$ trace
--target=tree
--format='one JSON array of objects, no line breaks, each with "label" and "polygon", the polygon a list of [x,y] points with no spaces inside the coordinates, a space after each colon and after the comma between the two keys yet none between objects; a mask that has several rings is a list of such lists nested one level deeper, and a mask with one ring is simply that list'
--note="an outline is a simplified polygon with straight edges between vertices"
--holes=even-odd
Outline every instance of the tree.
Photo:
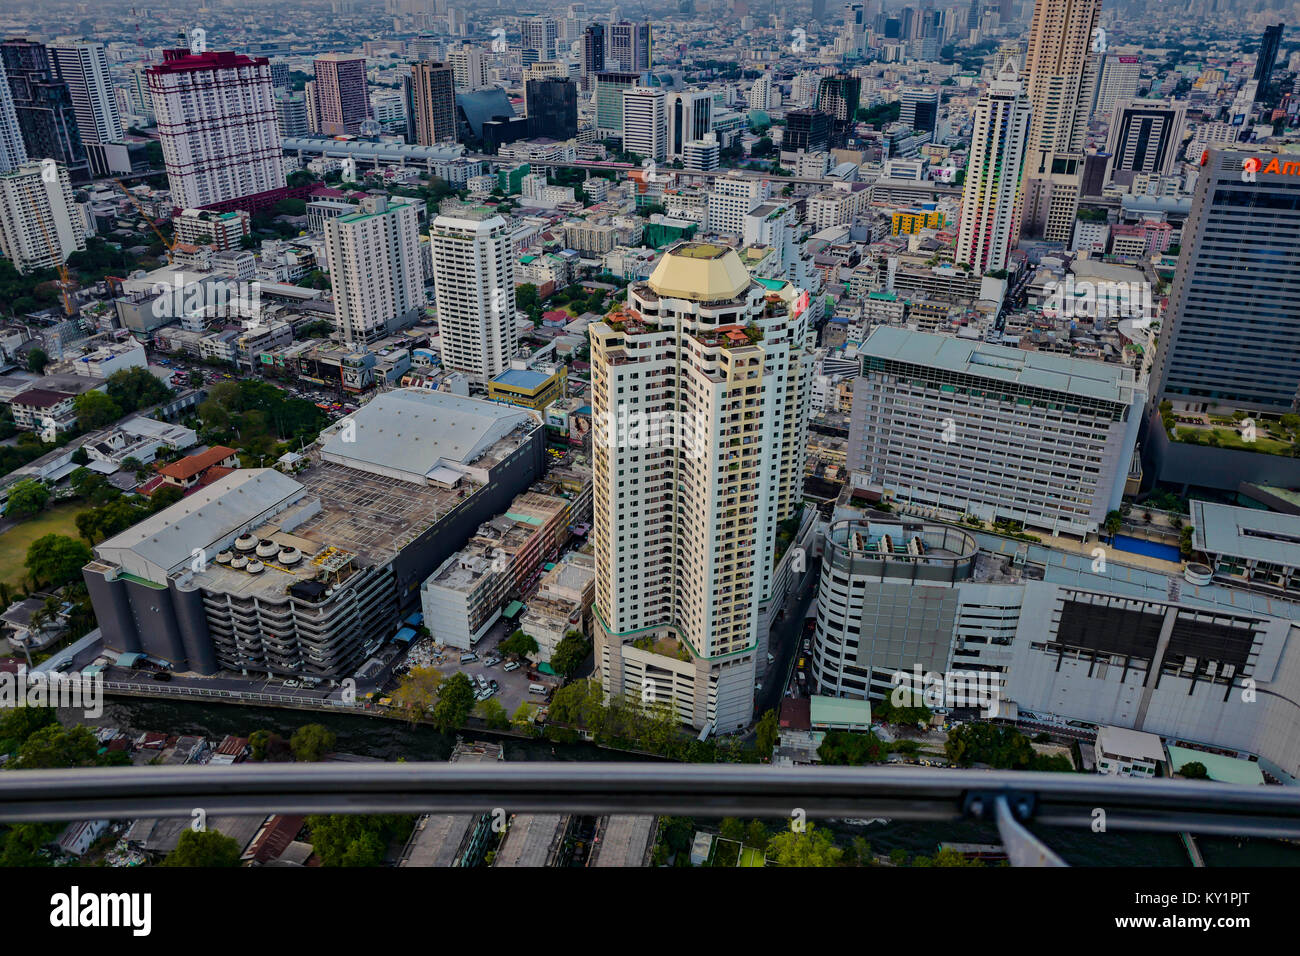
[{"label": "tree", "polygon": [[464,673],[458,672],[442,684],[438,701],[432,709],[433,722],[441,732],[446,733],[463,725],[474,705],[475,691],[469,679]]},{"label": "tree", "polygon": [[18,520],[33,517],[43,510],[50,496],[50,491],[42,482],[32,479],[25,479],[12,486],[5,512],[6,517]]},{"label": "tree", "polygon": [[117,421],[123,416],[123,410],[113,398],[103,392],[91,390],[76,397],[74,401],[79,427],[85,431],[100,429]]},{"label": "tree", "polygon": [[488,729],[499,730],[509,729],[510,719],[501,703],[493,697],[480,704],[479,709]]},{"label": "tree", "polygon": [[740,843],[744,843],[746,835],[745,827],[743,821],[737,818],[728,817],[723,819],[720,824],[720,834],[723,839]]},{"label": "tree", "polygon": [[34,347],[27,353],[27,369],[32,372],[38,374],[42,374],[49,361],[48,355],[41,347]]},{"label": "tree", "polygon": [[523,658],[538,652],[539,648],[535,639],[521,630],[516,630],[513,634],[499,643],[498,649],[501,653],[518,658]]},{"label": "tree", "polygon": [[16,769],[51,769],[85,767],[101,765],[98,755],[98,741],[89,729],[81,724],[68,729],[56,723],[47,725],[32,733],[18,749],[17,754],[9,765]]},{"label": "tree", "polygon": [[558,643],[550,661],[551,668],[567,680],[584,662],[591,651],[591,643],[584,637],[576,632],[570,632]]},{"label": "tree", "polygon": [[89,454],[83,446],[78,446],[72,454],[71,462],[79,466],[86,466],[89,462]]},{"label": "tree", "polygon": [[80,578],[82,568],[92,559],[91,549],[83,542],[68,536],[57,534],[48,534],[34,541],[28,549],[25,566],[35,581],[58,587]]},{"label": "tree", "polygon": [[0,753],[8,754],[16,751],[33,734],[43,728],[57,723],[56,709],[49,707],[35,707],[24,705],[5,710],[0,717]]},{"label": "tree", "polygon": [[1208,779],[1208,771],[1206,767],[1202,762],[1196,761],[1192,761],[1183,765],[1178,772],[1182,777],[1189,779]]},{"label": "tree", "polygon": [[777,717],[775,710],[767,710],[756,724],[757,749],[761,757],[765,759],[771,755],[779,739],[779,729]]},{"label": "tree", "polygon": [[289,744],[277,734],[269,730],[261,729],[250,734],[249,740],[251,752],[250,756],[253,761],[267,761],[276,762],[284,759],[289,750]]},{"label": "tree", "polygon": [[161,865],[167,867],[202,867],[209,868],[222,867],[227,868],[240,866],[240,847],[238,841],[215,830],[196,831],[187,828],[181,833],[176,847],[163,861]]},{"label": "tree", "polygon": [[300,762],[319,762],[335,747],[337,738],[334,732],[319,724],[308,724],[297,729],[291,737],[291,747],[294,759]]},{"label": "tree", "polygon": [[775,835],[770,839],[767,854],[781,866],[800,867],[832,867],[838,865],[844,851],[835,846],[829,833],[824,830],[818,830],[813,823],[808,822],[803,832],[787,831]]},{"label": "tree", "polygon": [[432,667],[413,667],[401,680],[391,695],[395,707],[406,711],[409,719],[414,723],[426,714],[435,704],[439,687],[443,681],[443,674]]},{"label": "tree", "polygon": [[1112,510],[1106,514],[1104,521],[1104,527],[1107,532],[1113,538],[1119,532],[1123,525],[1123,516],[1119,510]]},{"label": "tree", "polygon": [[394,837],[410,829],[414,820],[409,816],[387,815],[352,815],[337,814],[325,816],[310,816],[305,820],[310,831],[312,844],[323,865],[330,867],[373,867],[381,864],[388,844]]},{"label": "tree", "polygon": [[185,492],[177,486],[168,484],[157,488],[149,498],[150,512],[157,512],[182,500]]},{"label": "tree", "polygon": [[165,401],[173,395],[172,390],[145,368],[133,367],[112,374],[107,381],[107,393],[124,411],[133,411]]}]

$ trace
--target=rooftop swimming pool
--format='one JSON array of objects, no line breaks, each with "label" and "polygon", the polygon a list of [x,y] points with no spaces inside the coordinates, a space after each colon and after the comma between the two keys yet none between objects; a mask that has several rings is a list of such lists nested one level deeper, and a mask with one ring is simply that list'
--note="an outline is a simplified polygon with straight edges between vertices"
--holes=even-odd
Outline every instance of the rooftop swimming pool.
[{"label": "rooftop swimming pool", "polygon": [[1115,534],[1110,545],[1117,550],[1146,556],[1177,563],[1181,562],[1181,555],[1178,547],[1120,534]]}]

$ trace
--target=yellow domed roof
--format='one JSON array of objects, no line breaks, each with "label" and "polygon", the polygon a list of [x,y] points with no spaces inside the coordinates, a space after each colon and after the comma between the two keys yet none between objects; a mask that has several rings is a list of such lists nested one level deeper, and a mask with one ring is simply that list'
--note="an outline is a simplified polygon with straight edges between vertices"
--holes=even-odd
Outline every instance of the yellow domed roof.
[{"label": "yellow domed roof", "polygon": [[697,301],[717,301],[731,299],[743,293],[752,282],[751,276],[734,249],[720,244],[701,242],[683,242],[666,251],[647,281],[650,288],[662,297],[679,298]]}]

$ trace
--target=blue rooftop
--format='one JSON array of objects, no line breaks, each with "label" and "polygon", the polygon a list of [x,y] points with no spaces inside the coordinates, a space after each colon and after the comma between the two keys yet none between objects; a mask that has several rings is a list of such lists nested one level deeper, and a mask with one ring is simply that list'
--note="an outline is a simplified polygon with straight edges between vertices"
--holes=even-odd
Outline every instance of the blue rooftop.
[{"label": "blue rooftop", "polygon": [[550,378],[549,374],[533,370],[507,369],[493,379],[494,384],[525,390],[533,390],[539,388]]}]

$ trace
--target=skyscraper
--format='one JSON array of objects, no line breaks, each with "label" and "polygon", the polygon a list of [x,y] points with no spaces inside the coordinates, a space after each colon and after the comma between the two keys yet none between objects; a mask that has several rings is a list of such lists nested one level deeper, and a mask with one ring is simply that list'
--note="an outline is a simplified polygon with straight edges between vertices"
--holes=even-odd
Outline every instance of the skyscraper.
[{"label": "skyscraper", "polygon": [[269,63],[265,57],[252,58],[232,52],[191,53],[186,49],[165,50],[163,63],[148,68],[147,75],[173,201],[182,208],[197,208],[284,188],[285,178]]},{"label": "skyscraper", "polygon": [[33,159],[51,158],[66,167],[71,181],[80,182],[90,178],[89,165],[68,86],[55,75],[47,49],[43,44],[15,38],[0,44],[0,59],[7,75],[13,105],[27,156]]},{"label": "skyscraper", "polygon": [[106,147],[111,144],[124,144],[124,132],[118,109],[115,92],[109,72],[105,48],[102,43],[82,42],[50,45],[49,51],[55,75],[67,85],[83,144],[86,149],[92,175],[103,176],[112,171],[129,172],[130,164],[123,145],[111,157]]},{"label": "skyscraper", "polygon": [[525,81],[525,94],[529,137],[547,137],[559,140],[575,138],[578,129],[577,88],[571,79],[557,77],[529,78]]},{"label": "skyscraper", "polygon": [[831,137],[831,145],[836,148],[846,146],[848,137],[856,121],[856,113],[860,101],[861,79],[851,75],[842,73],[836,75],[822,78],[819,84],[817,103],[817,109],[830,115],[832,120]]},{"label": "skyscraper", "polygon": [[447,62],[452,66],[456,91],[471,92],[487,86],[487,69],[482,52],[478,47],[470,44],[466,44],[448,51]]},{"label": "skyscraper", "polygon": [[1025,193],[1022,232],[1023,236],[1067,243],[1072,237],[1082,179],[1088,117],[1096,77],[1090,61],[1102,0],[1036,0],[1024,66],[1032,117],[1025,177]]},{"label": "skyscraper", "polygon": [[1183,230],[1182,252],[1171,290],[1153,375],[1155,400],[1171,400],[1175,410],[1207,411],[1217,409],[1275,413],[1291,413],[1300,390],[1300,313],[1295,304],[1295,292],[1300,286],[1300,164],[1291,155],[1260,150],[1207,150],[1200,169],[1190,213]]},{"label": "skyscraper", "polygon": [[9,85],[2,60],[0,63],[0,174],[7,173],[26,162],[27,156]]},{"label": "skyscraper", "polygon": [[383,194],[366,196],[358,213],[325,220],[325,243],[330,269],[338,332],[349,346],[359,347],[395,330],[414,323],[426,301],[419,238],[419,203],[399,198],[390,201]]},{"label": "skyscraper", "polygon": [[437,216],[430,229],[439,330],[443,366],[466,373],[471,380],[484,385],[507,368],[518,344],[515,291],[510,229],[503,217],[473,218],[465,214]]},{"label": "skyscraper", "polygon": [[1285,24],[1280,23],[1267,27],[1262,38],[1253,78],[1257,83],[1255,102],[1265,101],[1269,86],[1269,79],[1274,68]]},{"label": "skyscraper", "polygon": [[329,53],[315,58],[314,105],[316,125],[314,131],[330,135],[356,135],[360,130],[361,124],[370,118],[369,99],[366,75],[366,60],[362,55]]},{"label": "skyscraper", "polygon": [[590,78],[606,70],[606,56],[607,34],[605,24],[595,23],[585,27],[582,39],[583,46],[580,72],[584,82],[584,88],[589,88],[593,82]]},{"label": "skyscraper", "polygon": [[547,16],[535,16],[524,22],[523,27],[523,48],[537,51],[539,62],[554,59],[556,50],[556,41],[558,33],[558,25],[554,18]]},{"label": "skyscraper", "polygon": [[955,261],[969,264],[979,273],[1006,269],[1009,253],[1019,233],[1022,174],[1030,121],[1030,108],[1011,60],[981,95],[974,110],[973,130],[963,195],[961,221]]},{"label": "skyscraper", "polygon": [[661,88],[631,87],[623,91],[623,149],[644,159],[663,161],[667,155],[667,125],[666,94]]},{"label": "skyscraper", "polygon": [[1163,175],[1171,173],[1178,159],[1178,151],[1183,139],[1187,106],[1186,101],[1127,99],[1117,102],[1106,149],[1112,156],[1111,175],[1122,170]]},{"label": "skyscraper", "polygon": [[1133,55],[1122,55],[1108,52],[1100,55],[1099,77],[1092,110],[1094,114],[1110,116],[1119,100],[1136,96],[1140,80],[1140,58]]},{"label": "skyscraper", "polygon": [[639,73],[603,72],[595,75],[595,98],[597,128],[599,136],[623,136],[623,92],[635,86],[641,77]]},{"label": "skyscraper", "polygon": [[70,181],[66,168],[57,165],[55,180],[43,174],[48,165],[41,162],[28,162],[0,175],[0,251],[23,274],[60,265],[74,252],[85,249],[85,234],[75,208]]},{"label": "skyscraper", "polygon": [[422,61],[411,64],[411,99],[415,130],[407,130],[414,133],[414,142],[424,146],[456,141],[456,116],[454,75],[452,67],[448,64],[430,61]]},{"label": "skyscraper", "polygon": [[629,286],[626,307],[591,326],[594,505],[596,666],[606,695],[665,705],[685,724],[724,733],[746,725],[752,718],[756,658],[766,650],[760,612],[776,561],[776,534],[779,523],[794,514],[799,495],[808,409],[809,375],[807,293],[782,280],[753,280],[733,249],[713,244],[683,242],[664,254],[648,280]]},{"label": "skyscraper", "polygon": [[937,89],[904,88],[899,92],[900,112],[899,121],[917,131],[927,131],[933,133],[937,125],[940,95]]},{"label": "skyscraper", "polygon": [[713,92],[707,90],[692,90],[669,93],[667,97],[667,113],[668,135],[667,152],[670,159],[681,159],[687,144],[694,140],[702,140],[712,129]]},{"label": "skyscraper", "polygon": [[631,72],[642,72],[650,69],[652,56],[651,45],[651,25],[647,22],[634,23],[626,21],[610,24],[607,37],[605,57],[607,68],[612,71]]}]

